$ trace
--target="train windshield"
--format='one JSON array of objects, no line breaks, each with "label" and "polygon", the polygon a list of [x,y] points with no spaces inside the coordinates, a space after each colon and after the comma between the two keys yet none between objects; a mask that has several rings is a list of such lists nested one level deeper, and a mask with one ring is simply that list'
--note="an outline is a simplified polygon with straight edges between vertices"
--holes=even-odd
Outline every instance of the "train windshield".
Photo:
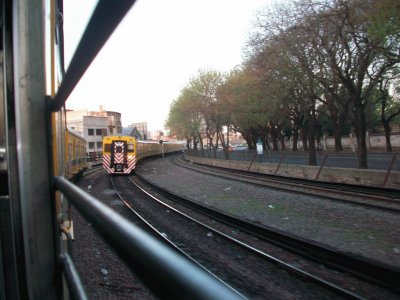
[{"label": "train windshield", "polygon": [[127,146],[128,150],[128,152],[134,152],[134,144],[129,143]]},{"label": "train windshield", "polygon": [[111,152],[111,144],[105,144],[104,147],[104,152]]}]

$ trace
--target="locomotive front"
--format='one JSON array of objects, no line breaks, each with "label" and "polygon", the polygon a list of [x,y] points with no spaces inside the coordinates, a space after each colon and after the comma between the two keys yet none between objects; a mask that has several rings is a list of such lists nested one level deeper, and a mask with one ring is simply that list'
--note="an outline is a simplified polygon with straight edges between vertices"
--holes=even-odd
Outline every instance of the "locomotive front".
[{"label": "locomotive front", "polygon": [[136,142],[135,138],[127,136],[107,136],[103,138],[103,167],[111,174],[130,174],[136,165]]}]

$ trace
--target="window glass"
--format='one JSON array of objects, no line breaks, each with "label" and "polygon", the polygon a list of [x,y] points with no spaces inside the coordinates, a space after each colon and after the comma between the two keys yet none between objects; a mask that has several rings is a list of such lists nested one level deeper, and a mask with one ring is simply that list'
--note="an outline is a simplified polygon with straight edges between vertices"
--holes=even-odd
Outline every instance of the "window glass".
[{"label": "window glass", "polygon": [[89,149],[94,149],[94,144],[96,143],[92,142],[89,142]]},{"label": "window glass", "polygon": [[127,146],[128,148],[128,152],[134,152],[134,144],[129,143]]},{"label": "window glass", "polygon": [[107,152],[111,152],[111,144],[105,144],[104,147],[104,151]]},{"label": "window glass", "polygon": [[94,129],[88,129],[88,135],[94,135]]},{"label": "window glass", "polygon": [[117,146],[116,149],[116,153],[122,153],[122,151],[123,147],[121,146]]},{"label": "window glass", "polygon": [[101,136],[102,134],[102,129],[96,129],[96,134],[97,136]]},{"label": "window glass", "polygon": [[97,149],[101,149],[102,147],[102,142],[97,142]]}]

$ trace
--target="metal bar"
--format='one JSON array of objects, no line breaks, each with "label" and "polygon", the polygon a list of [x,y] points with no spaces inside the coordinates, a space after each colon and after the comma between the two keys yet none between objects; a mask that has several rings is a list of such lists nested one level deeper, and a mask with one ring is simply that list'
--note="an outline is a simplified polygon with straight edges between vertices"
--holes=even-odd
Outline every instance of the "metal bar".
[{"label": "metal bar", "polygon": [[279,170],[282,163],[286,155],[286,153],[283,153],[283,155],[281,157],[277,167],[274,173],[275,176]]},{"label": "metal bar", "polygon": [[326,153],[320,166],[315,178],[315,180],[318,180],[319,176],[326,161],[328,154]]},{"label": "metal bar", "polygon": [[64,234],[65,234],[67,241],[67,249],[69,254],[72,255],[72,236],[69,230],[63,226],[60,226],[60,231]]},{"label": "metal bar", "polygon": [[89,194],[85,192],[62,177],[56,177],[56,187],[65,194],[78,211],[91,222],[94,227],[107,241],[129,266],[143,281],[149,288],[161,298],[172,299],[244,299],[242,296],[212,275],[178,254],[124,218]]},{"label": "metal bar", "polygon": [[24,269],[20,273],[18,282],[22,291],[27,290],[27,295],[20,298],[35,299],[56,299],[61,296],[62,286],[61,272],[58,262],[58,230],[55,226],[56,222],[51,197],[51,169],[49,164],[52,154],[49,150],[47,136],[49,128],[45,97],[46,86],[45,73],[45,19],[46,4],[44,0],[22,0],[12,2],[12,53],[8,53],[12,59],[13,89],[11,97],[9,109],[14,110],[15,118],[15,124],[9,123],[15,132],[16,161],[12,163],[17,165],[15,180],[10,186],[17,184],[17,198],[11,195],[12,202],[20,201],[11,205],[18,209],[12,213],[18,217],[12,220],[16,223],[18,231],[15,239],[22,249],[15,249],[23,255],[16,256],[17,261]]},{"label": "metal bar", "polygon": [[255,154],[247,170],[249,171],[251,168],[251,167],[255,160],[258,155],[258,154],[256,151]]},{"label": "metal bar", "polygon": [[69,254],[68,253],[64,253],[60,255],[60,257],[63,269],[65,279],[72,297],[72,299],[87,300],[88,298],[78,273]]},{"label": "metal bar", "polygon": [[389,166],[384,179],[382,186],[383,187],[385,186],[390,174],[390,173],[395,161],[396,161],[397,154],[398,153],[394,152]]},{"label": "metal bar", "polygon": [[62,82],[57,94],[51,102],[51,111],[58,111],[63,105],[81,78],[96,56],[113,32],[123,18],[135,2],[135,0],[115,0],[111,1],[107,0],[100,0],[95,10],[83,35]]}]

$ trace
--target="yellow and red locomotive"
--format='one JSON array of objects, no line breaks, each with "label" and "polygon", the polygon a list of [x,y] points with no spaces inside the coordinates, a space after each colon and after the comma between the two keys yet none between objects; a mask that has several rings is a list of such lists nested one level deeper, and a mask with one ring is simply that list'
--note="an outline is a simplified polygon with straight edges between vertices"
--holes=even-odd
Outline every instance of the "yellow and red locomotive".
[{"label": "yellow and red locomotive", "polygon": [[108,173],[117,174],[130,174],[136,165],[136,153],[137,145],[135,137],[125,136],[107,136],[103,138],[103,166],[107,171]]},{"label": "yellow and red locomotive", "polygon": [[143,158],[151,156],[163,155],[169,153],[182,151],[184,148],[183,144],[178,142],[170,142],[146,141],[137,141],[135,137],[119,135],[114,135],[112,136],[107,136],[103,138],[103,167],[111,174],[130,174],[135,168],[138,161]]}]

